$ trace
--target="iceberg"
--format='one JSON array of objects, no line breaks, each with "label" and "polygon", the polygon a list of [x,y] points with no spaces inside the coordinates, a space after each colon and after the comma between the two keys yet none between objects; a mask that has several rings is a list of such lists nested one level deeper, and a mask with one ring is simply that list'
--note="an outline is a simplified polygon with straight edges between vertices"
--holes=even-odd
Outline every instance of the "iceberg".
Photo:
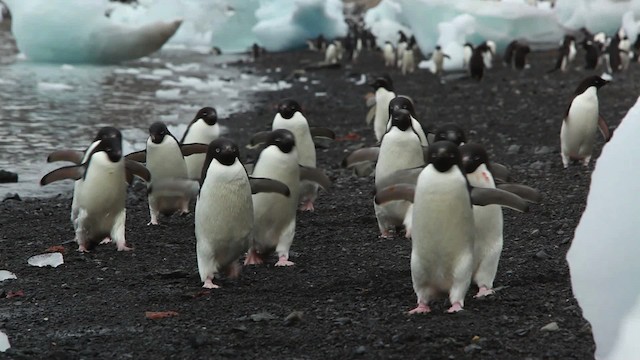
[{"label": "iceberg", "polygon": [[[624,14],[630,10],[637,14],[640,12],[640,2],[636,1],[588,0],[561,0],[557,2],[554,10],[559,23],[565,27],[571,29],[578,29],[582,27],[589,29],[592,33],[603,32],[612,35],[617,31],[620,26],[620,22]],[[636,38],[631,38],[632,43]]]},{"label": "iceberg", "polygon": [[[620,348],[621,353],[628,344],[625,339],[631,338],[635,343],[640,335],[640,314],[638,301],[640,294],[640,287],[635,277],[640,274],[640,248],[637,243],[640,226],[637,216],[640,202],[640,184],[637,180],[640,175],[640,168],[628,165],[640,163],[640,154],[637,150],[637,135],[640,131],[640,98],[630,110],[604,148],[593,172],[586,208],[578,225],[567,259],[570,269],[572,288],[585,317],[591,324],[596,347],[596,358],[609,359],[615,343],[621,341]],[[622,359],[636,358],[637,351],[628,356],[616,357]]]},{"label": "iceberg", "polygon": [[405,22],[402,13],[402,9],[399,3],[395,0],[382,0],[377,6],[370,9],[365,13],[364,19],[365,27],[369,29],[376,38],[376,45],[382,47],[387,40],[396,46],[399,39],[398,31],[402,31],[408,36],[412,36],[412,32]]},{"label": "iceberg", "polygon": [[181,25],[181,19],[168,22],[154,22],[137,26],[123,25],[107,17],[107,3],[103,1],[89,1],[77,0],[66,2],[63,7],[58,2],[40,1],[5,0],[12,14],[12,29],[19,50],[31,60],[41,62],[76,63],[116,63],[143,57],[160,49]]}]

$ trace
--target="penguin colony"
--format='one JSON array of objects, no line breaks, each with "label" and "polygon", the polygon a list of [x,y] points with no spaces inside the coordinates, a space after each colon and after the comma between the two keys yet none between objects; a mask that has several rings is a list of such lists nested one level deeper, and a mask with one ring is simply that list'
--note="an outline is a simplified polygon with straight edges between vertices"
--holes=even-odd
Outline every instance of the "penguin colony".
[{"label": "penguin colony", "polygon": [[[330,191],[331,181],[316,165],[315,139],[335,139],[335,134],[329,129],[310,126],[301,105],[294,99],[283,99],[277,106],[270,130],[254,134],[247,148],[261,147],[255,163],[241,162],[240,144],[221,136],[216,109],[204,106],[194,117],[179,141],[162,122],[151,123],[145,149],[126,155],[122,153],[122,134],[113,127],[102,127],[85,151],[59,150],[49,154],[48,162],[65,161],[73,163],[50,172],[41,179],[42,185],[65,179],[75,180],[70,217],[79,251],[95,251],[98,244],[114,242],[118,251],[132,250],[125,241],[126,199],[127,186],[136,177],[147,184],[149,215],[148,225],[158,225],[161,215],[186,214],[195,200],[194,226],[197,264],[203,288],[219,288],[214,279],[219,276],[238,277],[243,266],[258,265],[268,261],[271,254],[277,255],[275,266],[293,266],[289,252],[294,242],[297,211],[314,211],[314,202],[322,191]],[[354,171],[356,176],[375,176],[375,185],[371,196],[381,240],[402,233],[412,242],[410,262],[411,279],[418,302],[409,314],[429,313],[433,299],[442,294],[448,297],[450,314],[463,310],[466,293],[472,284],[477,288],[476,299],[492,295],[503,244],[503,208],[525,213],[542,198],[538,191],[525,185],[510,182],[508,167],[492,160],[484,147],[467,139],[467,131],[452,123],[428,124],[421,122],[411,98],[397,93],[391,76],[384,74],[372,78],[369,84],[374,92],[367,96],[366,125],[371,126],[377,142],[375,146],[356,150],[346,156],[341,165]],[[612,135],[599,112],[597,92],[608,82],[598,76],[591,76],[578,83],[562,120],[560,135],[562,165],[567,168],[573,160],[589,165],[597,128],[608,141]],[[583,30],[586,70],[600,65],[613,72],[625,70],[634,57],[627,38],[621,30],[610,39],[602,34],[593,35]],[[352,23],[347,39],[329,43],[321,36],[308,42],[312,50],[325,52],[325,62],[335,64],[345,61],[356,62],[361,51],[375,48],[375,38]],[[381,49],[384,66],[405,75],[415,70],[416,40],[400,31],[397,48],[388,41]],[[480,80],[492,66],[496,53],[496,43],[488,41],[476,45],[464,44],[464,64],[470,78]],[[503,52],[504,65],[519,70],[526,69],[526,55],[532,50],[525,42],[512,41]],[[577,54],[575,37],[568,34],[560,46],[554,71],[569,72]],[[448,55],[437,45],[432,55],[438,76],[442,75]]]}]

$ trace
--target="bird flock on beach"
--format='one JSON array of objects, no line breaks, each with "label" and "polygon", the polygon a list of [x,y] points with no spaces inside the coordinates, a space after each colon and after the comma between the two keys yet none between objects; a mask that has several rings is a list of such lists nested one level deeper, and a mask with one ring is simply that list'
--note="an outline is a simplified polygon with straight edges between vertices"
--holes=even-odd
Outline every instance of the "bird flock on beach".
[{"label": "bird flock on beach", "polygon": [[[191,203],[195,199],[196,260],[203,288],[219,288],[214,279],[222,274],[234,279],[240,274],[242,257],[246,266],[263,264],[274,252],[278,259],[274,266],[293,266],[289,252],[294,240],[297,211],[312,211],[320,190],[330,189],[331,181],[316,163],[315,139],[335,139],[334,131],[326,128],[310,127],[301,106],[294,98],[280,100],[270,130],[254,134],[246,146],[261,149],[255,163],[241,163],[240,144],[221,136],[217,112],[213,107],[204,107],[197,112],[179,141],[162,122],[151,123],[145,149],[123,155],[122,134],[114,127],[102,127],[84,151],[60,149],[51,153],[47,160],[72,163],[49,172],[41,180],[42,185],[65,179],[75,180],[70,217],[79,251],[95,251],[97,244],[114,242],[119,251],[131,250],[125,239],[126,197],[128,185],[137,177],[147,183],[149,214],[148,226],[157,225],[162,216],[189,213]],[[376,144],[348,153],[340,164],[358,176],[375,176],[372,202],[381,239],[403,235],[411,240],[410,269],[418,304],[409,314],[431,312],[429,302],[440,294],[448,294],[451,313],[463,310],[465,297],[472,283],[477,287],[477,299],[494,293],[494,282],[503,245],[503,207],[525,213],[531,204],[540,202],[542,196],[535,188],[510,182],[509,167],[491,160],[482,144],[467,141],[467,130],[453,123],[425,125],[420,122],[411,97],[395,93],[392,76],[381,74],[368,83],[374,91],[367,98],[368,113],[362,115],[375,134]],[[598,76],[587,76],[579,83],[563,117],[560,135],[562,164],[566,169],[574,160],[589,165],[598,128],[607,141],[612,135],[599,112],[597,90],[609,82]],[[613,72],[625,70],[634,57],[627,37],[620,31],[610,38],[582,30],[587,69],[601,65]],[[375,49],[375,37],[353,25],[347,38],[329,42],[321,37],[309,41],[311,49],[325,52],[325,62],[356,61],[363,48]],[[384,66],[406,74],[415,70],[416,40],[400,32],[397,47],[388,42],[381,49]],[[464,44],[464,62],[470,77],[480,80],[485,70],[490,68],[496,53],[496,43],[487,41],[476,46]],[[515,40],[506,48],[503,59],[510,68],[524,69],[529,45]],[[575,37],[567,34],[559,49],[555,70],[567,71],[577,55]],[[447,56],[438,45],[432,55],[437,75],[441,75]]]}]

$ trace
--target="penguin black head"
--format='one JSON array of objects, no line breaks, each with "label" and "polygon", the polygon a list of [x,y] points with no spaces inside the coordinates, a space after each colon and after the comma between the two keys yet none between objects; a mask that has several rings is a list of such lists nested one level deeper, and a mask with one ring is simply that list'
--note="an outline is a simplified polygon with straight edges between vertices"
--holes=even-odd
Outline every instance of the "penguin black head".
[{"label": "penguin black head", "polygon": [[438,172],[446,172],[454,166],[461,166],[461,155],[457,145],[449,141],[443,140],[445,141],[438,141],[430,145],[429,146],[427,154],[427,165],[432,163]]},{"label": "penguin black head", "polygon": [[457,125],[452,123],[447,123],[449,124],[444,124],[438,127],[435,132],[434,142],[445,140],[450,141],[457,145],[468,142],[467,141],[465,133],[462,128]]},{"label": "penguin black head", "polygon": [[392,81],[389,75],[384,75],[382,76],[377,78],[371,83],[369,84],[375,89],[373,90],[378,90],[379,88],[383,88],[389,91],[393,91],[393,86]]},{"label": "penguin black head", "polygon": [[285,119],[291,119],[296,112],[303,112],[298,102],[292,99],[284,99],[279,103],[278,108],[278,113]]},{"label": "penguin black head", "polygon": [[210,126],[216,124],[218,119],[216,109],[212,107],[205,107],[201,109],[200,109],[196,115],[194,119],[195,120],[201,119]]},{"label": "penguin black head", "polygon": [[464,144],[459,147],[462,159],[462,163],[465,173],[469,174],[474,172],[480,165],[485,164],[489,164],[488,154],[482,145],[478,144]]},{"label": "penguin black head", "polygon": [[391,120],[391,126],[396,126],[399,130],[404,131],[410,128],[412,124],[411,116],[408,110],[400,109],[396,109],[392,111]]},{"label": "penguin black head", "polygon": [[415,111],[413,103],[409,97],[403,96],[397,96],[390,101],[389,106],[389,113],[392,114],[395,110],[402,109],[406,110],[416,119]]},{"label": "penguin black head", "polygon": [[283,153],[287,153],[291,152],[295,145],[295,138],[292,132],[288,130],[284,129],[278,129],[271,132],[267,138],[266,146],[276,145]]},{"label": "penguin black head", "polygon": [[[224,138],[219,138],[214,140],[209,144],[207,153],[205,163],[210,163],[212,159],[216,159],[220,164],[227,166],[233,165],[238,157],[239,159],[239,147],[232,141],[228,139]],[[206,169],[202,170],[206,172]]]},{"label": "penguin black head", "polygon": [[159,122],[154,122],[149,128],[149,134],[152,142],[156,144],[160,144],[163,140],[165,136],[170,135],[170,133],[166,125],[162,122],[158,121]]},{"label": "penguin black head", "polygon": [[119,136],[120,140],[122,136],[119,130],[113,127],[103,127],[97,132],[95,139],[94,137],[94,142],[96,141],[105,139],[110,138],[118,138]]},{"label": "penguin black head", "polygon": [[441,50],[441,46],[440,45],[436,45],[435,50],[440,51]]},{"label": "penguin black head", "polygon": [[594,86],[597,90],[598,89],[607,84],[609,82],[599,77],[601,76],[593,75],[595,76],[590,76],[584,79],[579,85],[576,89],[575,94],[575,95],[579,95],[581,94],[590,87]]},{"label": "penguin black head", "polygon": [[407,42],[407,37],[405,33],[401,30],[398,31],[399,37],[399,42]]},{"label": "penguin black head", "polygon": [[119,130],[112,128],[105,130],[106,136],[102,137],[99,144],[93,149],[92,154],[103,151],[107,154],[108,157],[111,162],[119,162],[122,158],[122,136]]}]

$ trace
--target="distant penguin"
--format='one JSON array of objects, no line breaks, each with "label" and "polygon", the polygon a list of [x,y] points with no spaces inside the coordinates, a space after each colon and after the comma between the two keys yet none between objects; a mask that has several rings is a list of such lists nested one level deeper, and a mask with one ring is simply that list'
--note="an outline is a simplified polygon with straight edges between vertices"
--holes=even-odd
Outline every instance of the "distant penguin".
[{"label": "distant penguin", "polygon": [[414,50],[416,43],[415,37],[412,36],[406,46],[403,52],[402,62],[401,67],[402,74],[405,75],[408,73],[413,73],[415,70],[415,57]]},{"label": "distant penguin", "polygon": [[526,68],[527,63],[526,58],[529,53],[530,53],[530,49],[529,45],[521,43],[519,43],[516,48],[514,52],[514,68],[518,70],[522,70]]},{"label": "distant penguin", "polygon": [[392,99],[396,97],[391,79],[388,77],[381,77],[377,78],[370,84],[375,91],[375,113],[373,121],[374,132],[377,140],[380,141],[386,131],[389,118],[389,104]]},{"label": "distant penguin", "polygon": [[361,36],[357,36],[356,38],[355,45],[352,58],[352,62],[355,63],[358,61],[360,54],[361,54],[364,47],[363,42],[363,40]]},{"label": "distant penguin", "polygon": [[404,53],[407,48],[409,44],[409,41],[406,35],[402,30],[398,31],[399,38],[396,49],[397,55],[396,54],[397,67],[402,69],[403,65],[404,57]]},{"label": "distant penguin", "polygon": [[387,41],[386,41],[383,47],[383,55],[385,67],[394,67],[395,65],[396,58],[395,53],[395,51],[391,42]]},{"label": "distant penguin", "polygon": [[472,79],[479,80],[483,78],[485,66],[483,55],[484,52],[487,51],[486,45],[484,46],[480,45],[474,49],[471,57],[469,63],[469,72]]},{"label": "distant penguin", "polygon": [[490,69],[492,68],[493,64],[493,59],[494,55],[496,52],[496,45],[494,41],[488,40],[479,45],[485,49],[482,55],[485,68]]},{"label": "distant penguin", "polygon": [[584,70],[594,70],[598,65],[600,60],[601,54],[600,47],[591,40],[588,40],[583,43],[583,48],[585,51],[585,65]]},{"label": "distant penguin", "polygon": [[386,188],[376,194],[375,202],[379,204],[401,199],[413,202],[413,214],[412,237],[411,270],[413,286],[418,299],[417,306],[408,314],[426,313],[430,312],[429,301],[439,293],[444,292],[448,293],[451,306],[447,312],[454,313],[463,309],[465,296],[473,275],[475,230],[472,205],[502,204],[523,212],[528,209],[527,203],[516,195],[496,189],[478,188],[470,188],[465,175],[461,169],[462,163],[460,152],[456,145],[447,141],[439,141],[430,145],[427,154],[427,165],[419,174],[416,185],[400,184]]},{"label": "distant penguin", "polygon": [[468,42],[464,44],[463,51],[463,68],[469,71],[469,64],[473,51],[474,48],[472,44]]},{"label": "distant penguin", "polygon": [[632,56],[631,49],[631,44],[627,36],[625,34],[620,40],[618,45],[620,60],[620,71],[627,71],[631,61]]},{"label": "distant penguin", "polygon": [[338,62],[341,62],[343,60],[345,53],[345,49],[343,45],[343,42],[339,39],[335,39],[333,42],[336,48],[336,55]]},{"label": "distant penguin", "polygon": [[79,251],[84,252],[91,250],[97,244],[106,238],[110,238],[116,243],[118,251],[131,250],[126,244],[125,235],[125,226],[126,214],[125,203],[128,177],[132,174],[138,175],[148,181],[150,177],[148,171],[141,164],[125,160],[122,153],[122,135],[117,129],[111,128],[104,132],[108,135],[99,140],[92,149],[82,164],[59,168],[45,175],[41,180],[41,185],[46,185],[52,182],[65,179],[83,179],[82,185],[77,189],[76,202],[78,212],[75,229]]},{"label": "distant penguin", "polygon": [[[402,109],[395,109],[392,113],[390,124],[390,128],[385,134],[382,139],[377,160],[377,164],[375,170],[375,179],[381,179],[399,170],[417,167],[424,165],[424,156],[420,138],[412,126],[413,119],[409,111]],[[402,226],[411,203],[403,200],[399,200],[380,205],[374,203],[374,208],[380,232],[383,238],[391,237],[389,230],[392,227]],[[406,229],[409,235],[410,237],[410,229]]]},{"label": "distant penguin", "polygon": [[[218,123],[218,118],[216,110],[211,107],[204,107],[198,111],[194,118],[189,124],[180,142],[182,144],[189,144],[193,143],[208,144],[220,136],[220,127]],[[189,179],[199,180],[202,174],[202,166],[206,157],[206,154],[196,154],[185,157],[187,166],[188,176]]]},{"label": "distant penguin", "polygon": [[577,52],[575,45],[575,37],[569,35],[565,35],[564,39],[561,45],[558,50],[558,56],[554,68],[548,72],[559,71],[566,72],[571,64],[575,58]]},{"label": "distant penguin", "polygon": [[570,160],[580,160],[584,166],[588,166],[591,158],[595,139],[595,133],[598,126],[607,142],[610,137],[608,126],[599,114],[598,89],[607,84],[607,82],[598,76],[590,76],[585,79],[579,84],[574,93],[574,97],[569,105],[563,120],[560,133],[561,147],[561,155],[564,168],[568,167]]},{"label": "distant penguin", "polygon": [[465,131],[459,126],[453,123],[444,123],[436,128],[434,131],[433,138],[429,143],[446,140],[452,142],[458,146],[466,143],[467,139]]},{"label": "distant penguin", "polygon": [[516,49],[519,43],[517,40],[514,40],[509,43],[505,49],[503,56],[503,63],[506,67],[510,67],[510,69],[513,65],[513,56]]},{"label": "distant penguin", "polygon": [[432,60],[434,64],[435,68],[435,74],[440,76],[443,72],[444,68],[444,59],[446,58],[450,58],[450,56],[444,53],[439,45],[435,46],[435,50],[432,55]]},{"label": "distant penguin", "polygon": [[[284,184],[268,179],[249,179],[245,169],[239,159],[239,147],[228,139],[218,138],[209,144],[203,171],[200,192],[197,199],[195,213],[195,227],[197,262],[200,276],[204,288],[219,288],[213,281],[215,275],[222,271],[226,272],[233,278],[238,276],[241,268],[238,259],[250,248],[254,224],[254,214],[252,194],[260,191],[277,193],[285,197],[289,196],[289,190]],[[257,184],[250,181],[260,181]]]},{"label": "distant penguin", "polygon": [[325,63],[328,64],[334,64],[338,63],[338,51],[337,46],[333,43],[332,43],[327,46],[325,53]]}]

